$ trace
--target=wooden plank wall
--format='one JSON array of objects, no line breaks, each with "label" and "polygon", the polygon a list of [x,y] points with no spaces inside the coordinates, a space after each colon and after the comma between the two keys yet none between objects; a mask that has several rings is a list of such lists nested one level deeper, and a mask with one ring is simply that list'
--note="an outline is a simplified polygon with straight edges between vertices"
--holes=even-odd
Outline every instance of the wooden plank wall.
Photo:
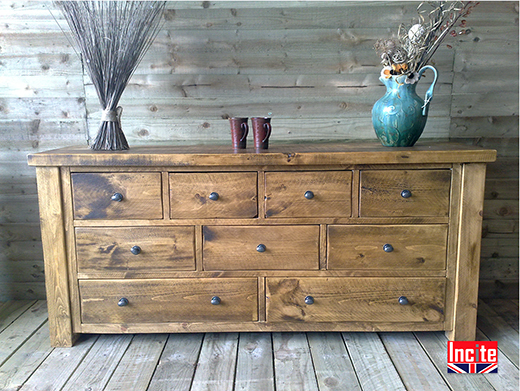
[{"label": "wooden plank wall", "polygon": [[[409,23],[416,14],[415,8],[420,2],[320,1],[316,2],[296,1],[186,1],[168,3],[164,23],[156,40],[132,79],[121,101],[124,110],[122,123],[130,145],[161,143],[193,144],[200,143],[220,144],[229,142],[228,116],[273,116],[273,142],[323,140],[375,139],[370,119],[371,106],[385,91],[379,80],[380,64],[372,47],[377,38],[390,36],[401,22]],[[90,79],[83,72],[82,64],[60,27],[67,28],[59,11],[48,1],[0,1],[0,300],[44,298],[44,278],[34,169],[26,165],[26,154],[73,144],[86,144],[96,133],[101,112]],[[440,74],[423,139],[450,139],[499,149],[499,160],[488,168],[482,254],[481,297],[518,297],[518,66],[519,44],[518,2],[483,2],[468,16],[468,33],[448,42],[453,48],[441,47],[435,55],[435,64]],[[423,95],[433,76],[427,75],[417,89]]]}]

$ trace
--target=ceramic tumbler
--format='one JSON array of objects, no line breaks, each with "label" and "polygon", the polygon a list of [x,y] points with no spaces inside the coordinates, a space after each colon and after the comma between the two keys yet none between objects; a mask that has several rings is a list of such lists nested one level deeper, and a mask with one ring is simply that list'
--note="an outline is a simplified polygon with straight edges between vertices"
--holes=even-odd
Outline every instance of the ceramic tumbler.
[{"label": "ceramic tumbler", "polygon": [[268,149],[268,143],[272,128],[270,122],[271,118],[265,117],[251,117],[253,132],[255,149]]},{"label": "ceramic tumbler", "polygon": [[248,117],[234,117],[229,119],[230,123],[231,131],[232,143],[233,149],[246,149],[246,141],[249,129],[248,124]]}]

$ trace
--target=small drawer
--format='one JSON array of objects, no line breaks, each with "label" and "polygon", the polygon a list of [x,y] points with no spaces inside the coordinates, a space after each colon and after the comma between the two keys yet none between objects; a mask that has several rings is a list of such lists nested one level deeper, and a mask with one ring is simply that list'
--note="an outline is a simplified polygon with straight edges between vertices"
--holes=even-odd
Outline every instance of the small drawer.
[{"label": "small drawer", "polygon": [[74,219],[162,219],[163,215],[161,191],[161,173],[126,172],[126,173],[71,173],[74,214]]},{"label": "small drawer", "polygon": [[175,219],[204,218],[249,218],[257,216],[257,172],[233,173],[210,172],[206,173],[169,173],[170,201],[170,218]]},{"label": "small drawer", "polygon": [[81,314],[82,322],[94,324],[105,323],[119,324],[134,323],[195,322],[224,322],[257,321],[258,315],[257,278],[229,278],[209,279],[187,278],[182,279],[122,280],[80,280],[79,285],[81,304]]},{"label": "small drawer", "polygon": [[328,228],[328,269],[387,269],[444,270],[446,265],[447,226],[441,225],[403,225],[381,226],[358,226],[332,225]]},{"label": "small drawer", "polygon": [[265,177],[265,199],[266,217],[286,218],[291,217],[351,217],[351,193],[352,171],[314,171],[312,172],[266,172]]},{"label": "small drawer", "polygon": [[360,217],[399,217],[430,216],[447,217],[449,212],[451,174],[451,170],[368,170],[360,172]]},{"label": "small drawer", "polygon": [[315,270],[319,268],[319,226],[204,226],[203,231],[203,255],[204,269],[213,271],[224,270]]},{"label": "small drawer", "polygon": [[194,249],[194,227],[158,227],[90,228],[76,228],[76,249],[78,269],[78,273],[101,273],[116,279],[131,276],[136,273],[158,274],[170,271],[183,270],[195,270]]},{"label": "small drawer", "polygon": [[267,321],[272,323],[283,322],[394,322],[442,322],[444,318],[445,294],[445,278],[379,278],[317,277],[315,278],[267,278],[266,286],[267,292]]}]

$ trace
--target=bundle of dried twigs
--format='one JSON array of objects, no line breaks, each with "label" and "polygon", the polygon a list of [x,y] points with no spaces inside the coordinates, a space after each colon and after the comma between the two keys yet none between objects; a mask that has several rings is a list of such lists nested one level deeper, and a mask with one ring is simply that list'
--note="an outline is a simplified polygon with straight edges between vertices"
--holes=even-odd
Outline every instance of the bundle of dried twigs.
[{"label": "bundle of dried twigs", "polygon": [[62,11],[71,30],[76,49],[82,57],[98,95],[103,111],[99,132],[91,147],[95,150],[125,150],[129,148],[126,138],[121,128],[121,115],[122,109],[118,107],[118,103],[127,84],[142,58],[157,34],[161,18],[165,5],[165,1],[56,1],[57,5]]}]

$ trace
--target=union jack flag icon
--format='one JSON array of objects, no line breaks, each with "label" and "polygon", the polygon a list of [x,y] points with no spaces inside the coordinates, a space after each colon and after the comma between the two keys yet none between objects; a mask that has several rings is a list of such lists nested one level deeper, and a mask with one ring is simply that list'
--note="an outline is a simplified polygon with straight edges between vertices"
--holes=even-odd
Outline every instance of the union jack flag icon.
[{"label": "union jack flag icon", "polygon": [[458,363],[456,364],[452,363],[448,363],[448,373],[498,373],[498,366],[496,363],[492,364],[480,364],[470,363],[472,364],[464,363]]}]

